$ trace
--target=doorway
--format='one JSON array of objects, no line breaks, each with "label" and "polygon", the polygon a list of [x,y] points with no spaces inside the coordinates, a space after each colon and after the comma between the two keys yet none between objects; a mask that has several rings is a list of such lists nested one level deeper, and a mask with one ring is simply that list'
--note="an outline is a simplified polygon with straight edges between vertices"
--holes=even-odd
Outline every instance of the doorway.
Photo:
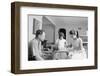
[{"label": "doorway", "polygon": [[62,28],[60,28],[58,32],[63,32],[64,34],[64,39],[66,39],[66,29]]}]

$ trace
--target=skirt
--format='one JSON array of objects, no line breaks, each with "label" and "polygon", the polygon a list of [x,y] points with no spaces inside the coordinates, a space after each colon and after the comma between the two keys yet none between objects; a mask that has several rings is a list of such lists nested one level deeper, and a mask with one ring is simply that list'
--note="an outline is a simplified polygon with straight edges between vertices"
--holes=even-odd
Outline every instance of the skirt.
[{"label": "skirt", "polygon": [[86,59],[87,57],[85,50],[85,49],[81,50],[74,50],[73,54],[72,55],[72,59]]}]

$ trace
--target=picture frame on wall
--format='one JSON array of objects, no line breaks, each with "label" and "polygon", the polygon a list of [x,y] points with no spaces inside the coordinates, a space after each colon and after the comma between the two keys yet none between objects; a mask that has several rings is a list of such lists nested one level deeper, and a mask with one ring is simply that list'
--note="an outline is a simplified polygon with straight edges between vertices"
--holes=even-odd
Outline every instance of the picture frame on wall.
[{"label": "picture frame on wall", "polygon": [[93,69],[97,69],[97,53],[98,55],[97,48],[97,32],[98,34],[97,25],[97,7],[93,6],[70,5],[56,4],[39,3],[23,2],[12,2],[11,5],[11,72],[17,74],[33,73],[52,72],[65,71],[84,70]]},{"label": "picture frame on wall", "polygon": [[38,20],[34,19],[33,20],[33,33],[34,35],[39,28],[40,30],[39,26],[40,28],[40,22]]}]

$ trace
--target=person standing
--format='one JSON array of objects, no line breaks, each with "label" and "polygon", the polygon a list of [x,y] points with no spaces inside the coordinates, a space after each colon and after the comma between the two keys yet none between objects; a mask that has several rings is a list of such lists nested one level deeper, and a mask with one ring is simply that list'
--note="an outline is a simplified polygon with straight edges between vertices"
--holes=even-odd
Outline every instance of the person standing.
[{"label": "person standing", "polygon": [[66,59],[67,57],[67,42],[64,38],[64,33],[63,32],[59,32],[59,39],[57,39],[55,45],[56,43],[56,46],[58,49],[54,56],[54,59],[57,60],[62,59]]},{"label": "person standing", "polygon": [[72,59],[85,59],[86,57],[86,52],[83,46],[83,44],[82,40],[79,36],[78,31],[72,30],[71,31],[70,29],[69,34],[72,40],[72,44],[71,42],[72,46],[72,49],[71,47],[72,52],[69,54],[72,54]]}]

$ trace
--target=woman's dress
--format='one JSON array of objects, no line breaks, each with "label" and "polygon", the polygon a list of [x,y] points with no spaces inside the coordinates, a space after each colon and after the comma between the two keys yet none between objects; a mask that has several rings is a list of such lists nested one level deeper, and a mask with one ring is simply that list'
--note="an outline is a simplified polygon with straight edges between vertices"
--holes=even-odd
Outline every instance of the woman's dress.
[{"label": "woman's dress", "polygon": [[86,59],[87,55],[86,57],[86,52],[84,48],[83,49],[83,44],[81,38],[77,38],[79,39],[73,41],[72,46],[73,46],[73,50],[72,59]]}]

